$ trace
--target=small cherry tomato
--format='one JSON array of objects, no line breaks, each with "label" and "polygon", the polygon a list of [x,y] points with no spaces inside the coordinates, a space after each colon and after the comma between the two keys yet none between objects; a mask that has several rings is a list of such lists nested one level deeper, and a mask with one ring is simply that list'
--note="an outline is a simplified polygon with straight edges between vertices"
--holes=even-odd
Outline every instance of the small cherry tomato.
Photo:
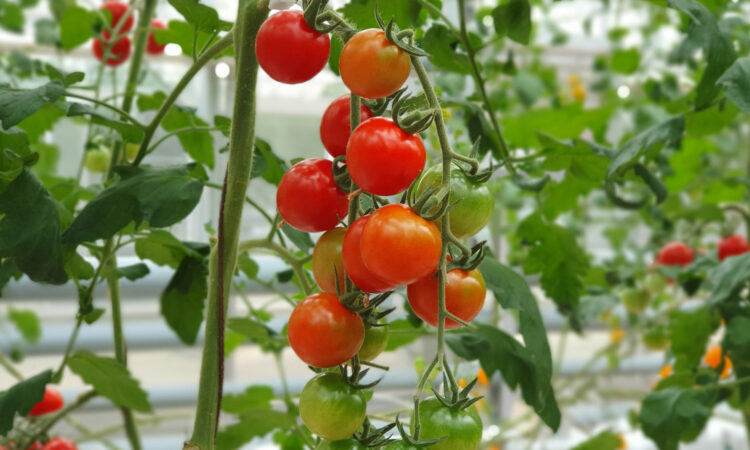
[{"label": "small cherry tomato", "polygon": [[327,63],[330,51],[330,40],[327,34],[321,34],[310,27],[305,20],[302,12],[294,10],[278,12],[272,15],[261,25],[256,38],[255,47],[258,63],[269,76],[277,81],[289,84],[301,83],[310,79],[320,72]]},{"label": "small cherry tomato", "polygon": [[360,124],[354,131],[349,139],[346,150],[347,167],[352,180],[363,190],[378,195],[395,195],[407,189],[423,170],[426,156],[424,145],[419,135],[405,133],[391,118],[375,117]]},{"label": "small cherry tomato", "polygon": [[388,341],[388,326],[377,326],[365,325],[365,335],[363,343],[359,351],[358,356],[361,361],[373,361],[385,348]]},{"label": "small cherry tomato", "polygon": [[361,238],[364,228],[372,215],[366,215],[359,218],[347,228],[342,247],[342,256],[344,269],[351,280],[358,288],[365,292],[374,293],[382,293],[393,289],[395,285],[383,281],[379,279],[366,267],[361,254]]},{"label": "small cherry tomato", "polygon": [[412,211],[409,207],[402,204],[390,204],[380,208],[373,213],[362,231],[360,248],[363,261],[368,270],[378,278],[393,285],[408,285],[435,273],[437,269],[441,253],[441,235],[435,224],[424,219]]},{"label": "small cherry tomato", "polygon": [[[109,49],[109,57],[106,59],[105,64],[113,67],[118,66],[127,61],[131,51],[131,44],[130,40],[127,36],[123,36]],[[104,58],[105,48],[108,44],[103,42],[99,39],[94,38],[92,46],[92,50],[96,58],[101,62]]]},{"label": "small cherry tomato", "polygon": [[647,308],[650,303],[650,293],[646,290],[629,287],[624,290],[621,294],[621,299],[627,311],[633,314],[638,314],[643,312]]},{"label": "small cherry tomato", "polygon": [[[482,422],[474,407],[457,410],[451,409],[443,405],[435,398],[430,398],[419,403],[418,410],[420,421],[420,439],[428,440],[446,437],[445,439],[429,447],[435,450],[476,450],[479,446],[482,435]],[[412,429],[414,424],[412,420]]]},{"label": "small cherry tomato", "polygon": [[[486,287],[484,279],[480,272],[476,269],[469,271],[458,269],[453,269],[447,273],[445,292],[446,310],[468,323],[481,311],[486,295]],[[407,288],[407,294],[409,303],[416,315],[426,322],[433,326],[438,326],[438,278],[431,275],[415,283],[410,284]],[[461,324],[447,317],[445,321],[445,329],[459,328]]]},{"label": "small cherry tomato", "polygon": [[312,378],[305,386],[300,395],[299,405],[300,417],[305,424],[314,434],[331,441],[336,441],[348,438],[358,430],[364,421],[366,413],[366,401],[362,392],[349,385],[340,373],[324,373]]},{"label": "small cherry tomato", "polygon": [[312,256],[312,270],[314,278],[321,290],[325,292],[336,294],[336,278],[338,277],[339,290],[343,293],[345,290],[345,282],[346,278],[344,266],[342,260],[342,246],[346,229],[338,227],[330,230],[324,233],[318,240],[314,248]]},{"label": "small cherry tomato", "polygon": [[682,242],[677,241],[669,243],[662,247],[660,251],[659,250],[658,263],[663,265],[672,266],[677,265],[686,266],[693,262],[694,254],[689,246]]},{"label": "small cherry tomato", "polygon": [[302,231],[311,232],[326,231],[335,227],[339,224],[339,220],[347,217],[349,200],[347,195],[337,185],[334,180],[331,161],[323,159],[307,159],[296,164],[285,173],[279,185],[276,198],[278,211],[282,218],[291,226]]},{"label": "small cherry tomato", "polygon": [[410,69],[410,56],[386,38],[384,31],[377,29],[367,29],[357,33],[346,43],[342,51],[339,62],[339,69],[342,80],[347,87],[355,94],[368,99],[381,98],[392,94],[401,87],[408,77]]},{"label": "small cherry tomato", "polygon": [[[105,9],[109,10],[111,17],[110,30],[115,29],[129,9],[127,4],[117,1],[108,1],[103,3],[100,9]],[[134,18],[135,14],[131,12],[119,30],[120,34],[126,33],[132,29],[134,22]]]},{"label": "small cherry tomato", "polygon": [[154,29],[167,29],[166,25],[160,20],[155,19],[152,20],[148,36],[146,51],[148,54],[157,55],[162,54],[167,44],[160,44],[155,40],[154,33]]},{"label": "small cherry tomato", "polygon": [[643,333],[643,343],[649,350],[658,351],[666,350],[670,344],[670,338],[668,330],[665,325],[654,325],[656,326],[651,326],[645,329]]},{"label": "small cherry tomato", "polygon": [[291,347],[301,360],[309,365],[322,368],[333,367],[349,360],[358,352],[364,339],[364,325],[359,315],[351,311],[341,304],[337,295],[328,293],[318,293],[309,296],[300,302],[293,311],[290,317],[288,325],[288,336]]},{"label": "small cherry tomato", "polygon": [[718,244],[718,255],[719,261],[722,261],[728,257],[746,253],[750,250],[750,246],[745,238],[739,235],[732,235],[721,240]]},{"label": "small cherry tomato", "polygon": [[29,416],[33,417],[42,415],[57,411],[63,407],[64,403],[63,397],[57,389],[51,386],[47,386],[42,400],[33,406],[29,413]]},{"label": "small cherry tomato", "polygon": [[65,438],[60,437],[56,437],[45,444],[42,448],[42,450],[77,450],[76,444],[72,441]]},{"label": "small cherry tomato", "polygon": [[107,172],[110,163],[111,155],[109,150],[105,148],[94,148],[86,152],[84,159],[84,166],[90,173],[103,173]]},{"label": "small cherry tomato", "polygon": [[[351,134],[350,107],[350,95],[344,95],[333,101],[327,108],[322,117],[320,127],[320,134],[321,140],[326,150],[334,157],[345,155],[347,143]],[[360,123],[372,117],[372,113],[365,105],[361,104],[360,109]]]},{"label": "small cherry tomato", "polygon": [[131,143],[127,143],[125,148],[125,152],[127,160],[131,162],[134,161],[137,156],[140,149],[140,144]]}]

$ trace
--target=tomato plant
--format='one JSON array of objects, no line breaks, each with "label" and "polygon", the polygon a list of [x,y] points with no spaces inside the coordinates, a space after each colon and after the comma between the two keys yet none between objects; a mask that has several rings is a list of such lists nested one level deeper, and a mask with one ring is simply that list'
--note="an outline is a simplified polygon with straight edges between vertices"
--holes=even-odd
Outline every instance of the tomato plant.
[{"label": "tomato plant", "polygon": [[163,53],[166,46],[166,44],[161,44],[156,41],[153,30],[158,29],[166,29],[166,25],[160,20],[155,19],[151,21],[150,30],[148,36],[148,41],[146,47],[146,53],[153,55],[159,55]]},{"label": "tomato plant", "polygon": [[57,437],[47,442],[42,448],[42,450],[76,450],[78,448],[74,442],[68,439],[60,437]]},{"label": "tomato plant", "polygon": [[477,448],[482,436],[482,425],[481,420],[475,410],[471,408],[460,410],[453,410],[445,406],[436,399],[427,399],[420,403],[418,409],[422,434],[424,438],[432,439],[444,437],[447,438],[430,447],[443,450],[472,450]]},{"label": "tomato plant", "polygon": [[[103,41],[99,39],[93,39],[92,50],[96,58],[101,61],[104,61],[107,66],[118,66],[126,62],[131,53],[131,41],[126,35],[113,42],[111,41]],[[107,56],[105,60],[105,52]]]},{"label": "tomato plant", "polygon": [[334,293],[345,291],[345,284],[346,276],[342,259],[342,247],[345,234],[347,230],[343,228],[335,228],[326,232],[320,237],[315,245],[312,256],[312,270],[314,279],[323,292]]},{"label": "tomato plant", "polygon": [[387,39],[384,31],[377,29],[368,29],[359,32],[347,41],[341,53],[339,61],[339,69],[343,83],[356,95],[370,99],[385,97],[392,94],[403,85],[409,75],[410,67],[409,55]]}]

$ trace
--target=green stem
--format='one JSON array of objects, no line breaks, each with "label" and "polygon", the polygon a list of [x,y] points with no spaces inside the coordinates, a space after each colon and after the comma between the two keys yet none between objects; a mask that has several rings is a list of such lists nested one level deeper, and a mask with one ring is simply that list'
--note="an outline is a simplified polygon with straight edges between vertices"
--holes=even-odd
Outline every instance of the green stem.
[{"label": "green stem", "polygon": [[745,424],[746,432],[746,436],[749,444],[750,442],[750,409],[744,409],[742,412],[744,424]]},{"label": "green stem", "polygon": [[256,248],[260,248],[272,251],[289,264],[300,282],[303,292],[307,295],[312,294],[313,290],[309,283],[303,266],[305,261],[294,256],[289,250],[274,242],[267,239],[258,239],[254,240],[249,240],[241,242],[238,246],[238,252],[242,253]]},{"label": "green stem", "polygon": [[142,128],[146,127],[131,115],[123,110],[113,105],[111,105],[103,101],[93,98],[77,94],[70,91],[65,91],[64,96],[76,98],[84,100],[106,108],[111,110],[128,120],[134,124]]},{"label": "green stem", "polygon": [[45,417],[46,421],[36,435],[43,435],[48,431],[60,420],[68,415],[73,411],[81,407],[98,395],[93,389],[82,394],[73,402],[64,406],[61,410],[53,414],[48,418]]},{"label": "green stem", "polygon": [[[98,101],[100,94],[101,83],[105,66],[103,63],[98,66],[97,74],[94,87],[94,99]],[[80,185],[80,183],[83,171],[86,154],[86,149],[82,153],[76,175],[76,186]],[[89,119],[86,139],[86,143],[88,143],[94,126],[90,117]]]},{"label": "green stem", "polygon": [[434,368],[439,363],[439,355],[436,355],[421,375],[417,385],[417,389],[413,398],[414,404],[414,410],[412,420],[414,424],[414,428],[413,435],[414,439],[419,440],[420,420],[418,412],[419,403],[421,398],[421,395],[428,380]]},{"label": "green stem", "polygon": [[[76,319],[76,323],[70,336],[64,353],[63,358],[57,370],[52,377],[53,382],[59,382],[62,377],[65,366],[66,368],[67,361],[73,348],[77,338],[83,319],[81,315],[79,314]],[[91,291],[93,291],[94,285],[92,281]]]},{"label": "green stem", "polygon": [[154,144],[150,146],[146,153],[147,155],[155,151],[158,146],[166,140],[171,137],[180,134],[191,132],[208,132],[221,130],[216,127],[187,127],[172,131],[159,138]]},{"label": "green stem", "polygon": [[20,381],[24,379],[23,375],[19,372],[5,356],[1,351],[0,353],[0,365],[4,368],[15,378]]}]

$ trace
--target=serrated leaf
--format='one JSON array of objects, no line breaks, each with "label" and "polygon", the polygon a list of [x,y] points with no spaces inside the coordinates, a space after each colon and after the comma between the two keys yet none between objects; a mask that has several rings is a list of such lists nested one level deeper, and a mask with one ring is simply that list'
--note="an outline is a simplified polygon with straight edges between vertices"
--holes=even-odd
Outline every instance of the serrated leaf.
[{"label": "serrated leaf", "polygon": [[8,317],[26,342],[30,344],[36,344],[39,340],[41,336],[41,327],[39,319],[36,313],[31,310],[23,310],[14,308],[10,308],[8,312]]},{"label": "serrated leaf", "polygon": [[68,361],[68,366],[72,372],[80,376],[83,381],[93,387],[99,395],[106,397],[118,406],[126,407],[141,412],[151,412],[151,406],[148,401],[147,394],[140,386],[137,380],[132,377],[127,368],[113,358],[98,356],[90,352],[81,350],[71,355]]},{"label": "serrated leaf", "polygon": [[218,433],[216,441],[216,447],[222,449],[231,450],[238,449],[255,438],[263,436],[279,428],[286,429],[293,428],[296,424],[295,420],[288,413],[260,408],[246,411],[242,414],[238,423],[231,425]]},{"label": "serrated leaf", "polygon": [[[213,138],[210,132],[206,131],[191,131],[178,133],[177,137],[186,153],[195,160],[211,168],[214,166],[214,155]],[[201,127],[207,127],[209,124],[197,116],[194,109],[173,106],[165,116],[160,125],[167,131],[171,131]]]},{"label": "serrated leaf", "polygon": [[346,19],[352,23],[359,29],[378,28],[378,24],[375,17],[374,12],[376,3],[379,11],[380,15],[386,23],[392,18],[399,27],[403,29],[413,24],[413,14],[410,3],[417,3],[415,2],[406,2],[402,0],[352,0],[339,9]]},{"label": "serrated leaf", "polygon": [[47,103],[55,101],[63,95],[64,91],[64,84],[59,80],[53,80],[48,83],[35,89],[27,90],[14,90],[7,88],[0,87],[0,120],[4,129],[6,129],[18,124],[24,119],[33,114]]},{"label": "serrated leaf", "polygon": [[203,321],[205,301],[208,291],[208,283],[207,279],[208,271],[204,259],[183,258],[178,268],[160,298],[160,310],[170,328],[176,333],[182,342],[189,345],[194,344]]},{"label": "serrated leaf", "polygon": [[677,450],[680,442],[689,442],[695,439],[700,434],[712,412],[717,399],[717,390],[671,387],[649,393],[642,402],[639,420],[644,433],[656,443],[661,450]]},{"label": "serrated leaf", "polygon": [[459,43],[458,37],[453,34],[446,26],[439,23],[434,23],[427,31],[421,41],[421,46],[423,50],[429,54],[430,61],[438,67],[448,71],[464,74],[471,74],[471,65],[468,57],[464,52],[459,53],[457,50]]},{"label": "serrated leaf", "polygon": [[708,272],[708,278],[713,281],[714,288],[708,300],[709,305],[715,306],[732,299],[747,283],[750,278],[750,252],[745,254],[729,257],[716,267]]},{"label": "serrated leaf", "polygon": [[52,373],[51,369],[17,383],[5,391],[0,394],[0,436],[5,436],[13,427],[15,415],[26,416],[35,404],[42,400],[45,391],[46,385],[51,382]]},{"label": "serrated leaf", "polygon": [[185,256],[187,256],[191,253],[188,248],[168,231],[164,230],[151,230],[148,236],[136,240],[134,245],[136,254],[140,259],[148,259],[159,265],[166,265],[176,269]]}]

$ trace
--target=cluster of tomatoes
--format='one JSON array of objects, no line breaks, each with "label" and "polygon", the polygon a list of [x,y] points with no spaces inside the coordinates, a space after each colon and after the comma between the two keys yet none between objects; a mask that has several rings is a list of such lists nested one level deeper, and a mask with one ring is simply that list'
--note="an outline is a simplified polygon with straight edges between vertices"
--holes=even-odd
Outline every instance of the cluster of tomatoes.
[{"label": "cluster of tomatoes", "polygon": [[[47,386],[42,400],[33,406],[28,415],[31,417],[37,417],[58,411],[64,406],[64,401],[62,396],[58,390],[51,386]],[[71,440],[61,437],[56,437],[43,444],[38,441],[28,446],[26,450],[77,450],[76,444]],[[0,450],[9,450],[6,446],[0,445]],[[11,447],[13,448],[13,442],[10,442]]]},{"label": "cluster of tomatoes", "polygon": [[[108,49],[108,56],[104,62],[109,66],[119,66],[127,60],[131,52],[131,41],[127,34],[132,30],[134,23],[134,15],[127,4],[119,1],[107,1],[101,6],[101,10],[108,10],[111,17],[111,23],[101,31],[101,38],[94,38],[92,46],[93,55],[100,61],[104,60],[106,50]],[[155,19],[151,23],[146,50],[150,54],[157,55],[163,52],[165,45],[160,44],[154,39],[153,29],[166,29],[165,23]]]}]

